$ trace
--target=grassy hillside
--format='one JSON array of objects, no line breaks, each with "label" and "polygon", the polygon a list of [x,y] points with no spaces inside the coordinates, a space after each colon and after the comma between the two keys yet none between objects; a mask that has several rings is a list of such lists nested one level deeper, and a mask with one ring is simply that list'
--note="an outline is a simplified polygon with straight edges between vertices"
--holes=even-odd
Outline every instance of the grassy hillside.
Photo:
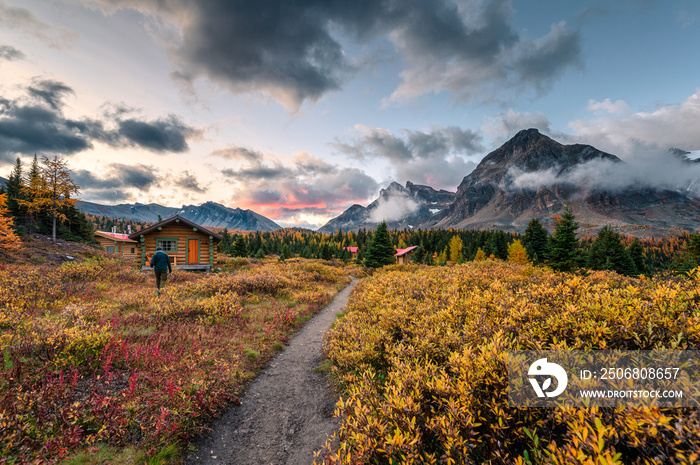
[{"label": "grassy hillside", "polygon": [[58,266],[18,264],[0,264],[0,347],[3,357],[0,376],[0,462],[75,463],[160,463],[177,457],[192,438],[204,431],[209,420],[226,406],[238,401],[236,395],[275,352],[281,350],[295,329],[329,300],[348,280],[345,269],[316,262],[300,260],[286,263],[223,259],[219,266],[229,271],[209,275],[174,271],[161,298],[155,296],[154,277],[130,265],[95,252],[90,260],[66,262]]}]

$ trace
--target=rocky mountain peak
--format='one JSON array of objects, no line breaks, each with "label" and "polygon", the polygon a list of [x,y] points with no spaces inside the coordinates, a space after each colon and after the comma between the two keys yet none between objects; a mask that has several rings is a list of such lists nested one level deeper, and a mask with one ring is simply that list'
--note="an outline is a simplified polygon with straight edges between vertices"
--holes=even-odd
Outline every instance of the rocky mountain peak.
[{"label": "rocky mountain peak", "polygon": [[587,162],[593,159],[603,159],[615,162],[622,162],[618,157],[601,151],[591,146],[582,144],[566,145],[561,144],[542,134],[536,129],[527,129],[519,132],[499,148],[491,152],[482,160],[474,171],[464,178],[458,191],[477,184],[488,183],[496,185],[507,183],[507,176],[509,172],[517,171],[529,173],[550,170],[561,173],[579,164]]}]

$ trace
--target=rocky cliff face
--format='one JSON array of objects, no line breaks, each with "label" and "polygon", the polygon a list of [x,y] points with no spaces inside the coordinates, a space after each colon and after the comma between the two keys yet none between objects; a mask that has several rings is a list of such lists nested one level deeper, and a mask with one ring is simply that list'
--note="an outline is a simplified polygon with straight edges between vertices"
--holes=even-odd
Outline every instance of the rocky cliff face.
[{"label": "rocky cliff face", "polygon": [[585,230],[595,231],[606,224],[626,228],[644,225],[658,232],[674,228],[695,229],[700,225],[700,201],[677,191],[638,187],[614,189],[598,184],[588,185],[580,176],[583,167],[593,167],[601,170],[610,169],[623,162],[617,157],[586,145],[562,145],[532,129],[520,132],[503,146],[487,155],[472,173],[465,177],[458,189],[454,203],[444,212],[421,227],[487,228],[492,227],[522,231],[532,218],[540,218],[551,228],[555,227],[552,215],[560,214],[568,203]]},{"label": "rocky cliff face", "polygon": [[280,229],[280,226],[267,218],[250,210],[234,209],[212,202],[208,202],[199,206],[190,205],[179,208],[166,207],[156,204],[123,204],[112,206],[102,205],[89,202],[79,202],[77,207],[85,213],[114,218],[157,222],[159,214],[163,220],[178,213],[187,219],[203,226],[216,226],[249,231],[269,231]]},{"label": "rocky cliff face", "polygon": [[436,214],[448,207],[454,200],[454,193],[443,190],[436,190],[429,186],[417,185],[407,181],[405,188],[395,181],[385,189],[381,190],[377,199],[366,207],[355,204],[339,216],[330,221],[319,230],[320,232],[331,233],[339,229],[344,231],[355,230],[362,228],[373,229],[382,221],[386,221],[389,227],[397,229],[411,228],[424,223]]},{"label": "rocky cliff face", "polygon": [[[690,190],[657,189],[632,185],[613,187],[590,181],[609,172],[617,172],[626,165],[619,158],[588,145],[563,145],[539,133],[535,128],[520,132],[498,149],[488,154],[471,173],[464,178],[455,194],[445,193],[434,208],[429,208],[435,197],[407,215],[395,208],[395,213],[399,215],[388,222],[390,227],[448,228],[477,229],[497,228],[522,232],[532,218],[538,218],[552,230],[556,222],[550,216],[561,214],[567,204],[571,206],[584,232],[593,233],[605,225],[619,226],[625,233],[638,235],[661,234],[676,229],[697,230],[700,226],[700,199],[690,194]],[[339,224],[336,220],[344,219],[344,229],[355,229],[349,226],[376,227],[371,218],[370,209],[382,204],[392,206],[388,199],[405,197],[409,198],[422,188],[428,193],[435,192],[432,188],[407,184],[406,189],[395,183],[381,193],[379,198],[366,208],[356,205],[323,227],[329,232]],[[688,158],[688,152],[671,153],[682,158],[691,166],[698,162]]]}]

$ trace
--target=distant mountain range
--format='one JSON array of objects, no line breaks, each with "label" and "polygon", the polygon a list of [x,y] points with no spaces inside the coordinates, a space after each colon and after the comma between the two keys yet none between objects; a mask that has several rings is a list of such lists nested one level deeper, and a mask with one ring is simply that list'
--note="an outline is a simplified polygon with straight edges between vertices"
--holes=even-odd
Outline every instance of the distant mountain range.
[{"label": "distant mountain range", "polygon": [[0,177],[0,186],[4,186],[7,182],[8,180],[2,177]]},{"label": "distant mountain range", "polygon": [[250,210],[243,210],[239,208],[230,208],[214,202],[207,202],[199,206],[189,205],[179,208],[167,207],[156,204],[122,204],[111,206],[82,201],[77,204],[78,209],[85,213],[112,218],[131,220],[144,222],[145,221],[154,222],[158,220],[158,216],[165,219],[178,214],[187,219],[203,226],[218,227],[249,231],[272,231],[282,228],[271,220]]},{"label": "distant mountain range", "polygon": [[[534,129],[527,129],[520,132],[498,149],[488,154],[471,173],[464,178],[455,194],[409,183],[404,188],[394,182],[379,194],[379,198],[367,207],[354,205],[319,229],[329,233],[336,229],[351,230],[375,227],[384,218],[392,228],[419,228],[502,229],[522,232],[532,218],[539,218],[551,231],[555,225],[554,215],[562,214],[566,204],[571,206],[583,231],[593,232],[605,225],[613,225],[632,235],[662,234],[675,229],[696,230],[700,229],[700,200],[691,185],[676,189],[656,187],[650,182],[644,185],[632,182],[624,183],[619,180],[629,171],[629,165],[614,155],[603,152],[589,145],[562,145]],[[686,152],[674,149],[670,153],[694,169],[698,160],[689,160]]]},{"label": "distant mountain range", "polygon": [[366,207],[355,204],[339,216],[331,220],[318,230],[319,232],[331,233],[339,229],[346,230],[356,230],[360,228],[374,229],[382,220],[386,220],[389,228],[398,229],[409,228],[426,223],[435,215],[451,205],[455,198],[455,193],[443,190],[437,191],[430,186],[416,185],[407,181],[405,188],[395,182],[379,192],[379,198]]}]

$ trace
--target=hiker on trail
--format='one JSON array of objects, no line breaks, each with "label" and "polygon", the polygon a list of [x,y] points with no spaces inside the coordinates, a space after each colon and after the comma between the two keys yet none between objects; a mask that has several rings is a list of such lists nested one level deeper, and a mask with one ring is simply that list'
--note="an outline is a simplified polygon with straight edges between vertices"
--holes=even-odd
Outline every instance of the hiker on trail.
[{"label": "hiker on trail", "polygon": [[156,280],[157,294],[159,297],[161,287],[165,284],[168,274],[173,273],[169,256],[163,251],[162,247],[158,246],[155,253],[149,262],[154,271]]}]

